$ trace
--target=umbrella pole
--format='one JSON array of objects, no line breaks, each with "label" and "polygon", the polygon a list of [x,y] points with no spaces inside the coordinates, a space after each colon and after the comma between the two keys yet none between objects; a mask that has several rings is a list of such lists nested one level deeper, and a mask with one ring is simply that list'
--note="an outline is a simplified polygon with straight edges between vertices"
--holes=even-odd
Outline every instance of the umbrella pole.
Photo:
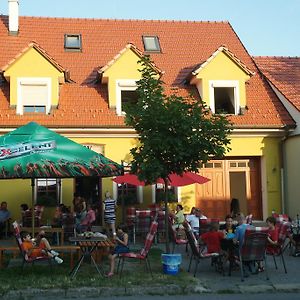
[{"label": "umbrella pole", "polygon": [[34,237],[35,231],[34,233],[35,221],[35,212],[34,208],[35,198],[35,179],[33,178],[31,178],[32,195],[32,237]]},{"label": "umbrella pole", "polygon": [[164,201],[165,211],[165,239],[166,253],[168,254],[170,253],[169,236],[169,221],[168,204],[168,181],[165,177],[164,181],[165,189],[165,197]]},{"label": "umbrella pole", "polygon": [[122,223],[125,224],[125,208],[124,193],[124,183],[122,183],[122,196],[121,200],[122,214]]}]

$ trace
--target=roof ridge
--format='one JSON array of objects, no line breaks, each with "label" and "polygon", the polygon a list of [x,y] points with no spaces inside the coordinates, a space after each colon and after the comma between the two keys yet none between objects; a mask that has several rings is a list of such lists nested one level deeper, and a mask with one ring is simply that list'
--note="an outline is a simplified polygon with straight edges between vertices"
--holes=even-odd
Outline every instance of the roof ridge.
[{"label": "roof ridge", "polygon": [[[59,19],[64,20],[78,20],[99,21],[121,21],[128,22],[126,21],[135,22],[143,22],[164,23],[198,23],[219,24],[217,23],[224,24],[229,24],[229,20],[218,20],[220,21],[214,20],[186,20],[164,19],[135,19],[127,18],[129,19],[108,18],[102,18],[72,17],[59,17],[37,16],[24,16],[20,15],[20,18],[29,19],[44,19],[55,20]],[[7,17],[9,16],[7,15],[1,15]]]},{"label": "roof ridge", "polygon": [[300,56],[274,56],[276,55],[272,56],[268,56],[268,55],[266,56],[251,56],[254,58],[284,58],[293,59],[298,58],[296,59],[300,58]]}]

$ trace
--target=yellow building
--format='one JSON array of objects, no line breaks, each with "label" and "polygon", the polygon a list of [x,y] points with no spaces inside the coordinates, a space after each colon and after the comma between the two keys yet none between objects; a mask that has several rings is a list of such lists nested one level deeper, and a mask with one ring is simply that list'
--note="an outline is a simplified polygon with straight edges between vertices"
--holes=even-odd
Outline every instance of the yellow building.
[{"label": "yellow building", "polygon": [[[265,79],[260,74],[259,70],[228,22],[170,22],[166,21],[79,19],[22,17],[15,13],[10,16],[0,15],[0,41],[5,47],[0,54],[0,66],[2,74],[0,89],[0,134],[6,133],[31,121],[35,121],[120,163],[130,164],[130,149],[135,145],[137,136],[133,129],[125,126],[122,104],[127,101],[134,101],[136,94],[136,82],[140,77],[138,61],[145,54],[151,55],[153,69],[165,83],[166,93],[175,92],[183,96],[192,92],[208,105],[213,113],[225,113],[234,125],[231,138],[231,151],[221,160],[213,160],[203,166],[198,172],[212,179],[209,183],[199,186],[195,185],[174,189],[176,199],[182,203],[187,212],[194,206],[200,206],[208,216],[223,218],[230,210],[230,198],[239,198],[242,212],[253,214],[255,219],[263,219],[274,209],[280,212],[282,208],[282,140],[286,133],[293,130],[295,123]],[[44,182],[37,180],[35,192],[38,198],[45,193],[71,206],[74,192],[81,193],[89,201],[99,206],[106,190],[111,191],[115,198],[120,197],[121,189],[109,178],[86,178]],[[7,200],[14,219],[20,219],[19,204],[31,202],[31,188],[29,180],[2,180],[0,184],[0,200]],[[126,186],[125,192],[128,205],[147,207],[160,196],[161,186],[134,187]],[[51,217],[52,208],[47,208],[44,222]]]}]

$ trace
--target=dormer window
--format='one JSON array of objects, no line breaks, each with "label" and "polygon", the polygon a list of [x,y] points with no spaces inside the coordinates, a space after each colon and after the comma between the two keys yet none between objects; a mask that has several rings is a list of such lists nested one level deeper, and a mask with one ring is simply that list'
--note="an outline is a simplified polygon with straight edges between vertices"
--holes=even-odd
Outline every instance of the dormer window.
[{"label": "dormer window", "polygon": [[26,113],[46,113],[46,106],[38,106],[32,105],[30,106],[27,105],[23,106],[23,111],[24,115]]},{"label": "dormer window", "polygon": [[70,51],[81,51],[82,49],[82,43],[81,34],[65,34],[64,42],[64,46],[65,50]]},{"label": "dormer window", "polygon": [[237,115],[239,114],[240,104],[239,82],[234,80],[210,80],[209,83],[209,89],[210,107],[212,112],[218,114],[230,114]]},{"label": "dormer window", "polygon": [[33,77],[27,78],[23,78],[18,78],[17,83],[17,114],[32,113],[44,113],[49,114],[51,107],[51,78],[31,78]]},{"label": "dormer window", "polygon": [[161,50],[159,40],[157,36],[143,36],[143,40],[144,48],[145,52],[161,52]]},{"label": "dormer window", "polygon": [[117,83],[117,92],[116,111],[118,115],[123,115],[125,114],[124,110],[124,106],[128,103],[132,103],[137,102],[138,98],[138,96],[136,90],[137,86],[136,85],[136,80],[118,80]]}]

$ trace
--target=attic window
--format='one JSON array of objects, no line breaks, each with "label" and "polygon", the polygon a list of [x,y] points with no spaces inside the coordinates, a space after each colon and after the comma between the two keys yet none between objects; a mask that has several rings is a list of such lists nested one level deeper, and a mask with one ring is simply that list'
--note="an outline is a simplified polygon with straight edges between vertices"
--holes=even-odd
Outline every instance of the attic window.
[{"label": "attic window", "polygon": [[81,34],[65,34],[64,45],[65,50],[72,51],[78,51],[82,50],[82,43]]},{"label": "attic window", "polygon": [[143,36],[143,38],[144,50],[148,52],[161,52],[161,50],[159,40],[157,36]]}]

